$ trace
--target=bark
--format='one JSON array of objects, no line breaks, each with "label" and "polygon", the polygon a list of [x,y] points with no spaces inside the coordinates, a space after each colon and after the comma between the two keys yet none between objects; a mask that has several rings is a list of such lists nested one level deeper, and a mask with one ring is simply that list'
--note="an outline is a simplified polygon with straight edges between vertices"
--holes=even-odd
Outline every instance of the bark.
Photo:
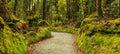
[{"label": "bark", "polygon": [[14,7],[14,15],[16,15],[17,4],[18,2],[19,1],[15,0]]},{"label": "bark", "polygon": [[96,0],[96,10],[98,13],[98,17],[101,18],[103,17],[103,14],[101,6],[101,0]]},{"label": "bark", "polygon": [[66,17],[70,19],[71,18],[70,13],[70,0],[66,0],[66,4],[67,8],[66,6],[67,10]]},{"label": "bark", "polygon": [[43,0],[43,17],[42,15],[44,21],[46,18],[46,0]]},{"label": "bark", "polygon": [[12,19],[11,11],[10,10],[6,5],[6,0],[2,0],[0,4],[0,16],[6,21],[11,21]]}]

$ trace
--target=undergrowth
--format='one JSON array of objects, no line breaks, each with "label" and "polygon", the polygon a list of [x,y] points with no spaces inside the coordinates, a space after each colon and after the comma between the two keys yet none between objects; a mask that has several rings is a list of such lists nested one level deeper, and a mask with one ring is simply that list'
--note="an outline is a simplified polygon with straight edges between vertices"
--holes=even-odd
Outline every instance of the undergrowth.
[{"label": "undergrowth", "polygon": [[46,38],[52,37],[51,36],[51,31],[47,28],[42,28],[44,27],[40,28],[35,32],[36,31],[29,31],[26,35],[25,33],[26,39],[29,45],[30,44],[35,43]]},{"label": "undergrowth", "polygon": [[[0,18],[0,54],[26,54],[27,50],[27,46],[30,44],[35,43],[46,38],[52,37],[51,36],[51,30],[50,32],[49,28],[45,27],[40,27],[38,26],[36,30],[30,30],[32,31],[24,30],[20,30],[19,32],[15,31],[17,32],[14,31],[14,33],[11,28],[7,25],[1,17]],[[20,32],[22,33],[19,33]],[[25,41],[26,40],[28,41]]]},{"label": "undergrowth", "polygon": [[34,19],[29,19],[29,27],[28,31],[25,35],[26,39],[28,43],[29,44],[27,45],[32,44],[45,39],[51,37],[51,31],[49,29],[49,25],[48,21],[39,19],[37,18],[32,18]]},{"label": "undergrowth", "polygon": [[83,23],[82,27],[80,28],[79,35],[77,41],[78,45],[81,50],[82,51],[86,54],[119,54],[120,52],[120,36],[119,32],[120,34],[120,28],[119,30],[120,26],[120,22],[119,18],[114,20],[107,20],[109,21],[103,20],[99,21],[93,18],[93,20],[87,20],[92,18],[87,18],[85,19],[84,19],[82,23]]},{"label": "undergrowth", "polygon": [[23,35],[19,33],[15,32],[13,33],[11,29],[9,27],[0,16],[0,54],[26,54],[27,45],[25,40],[23,39],[25,39]]},{"label": "undergrowth", "polygon": [[50,30],[52,31],[61,32],[65,32],[74,34],[78,34],[77,33],[78,30],[74,28],[68,27],[51,27]]},{"label": "undergrowth", "polygon": [[118,34],[105,34],[97,33],[91,37],[85,36],[85,34],[83,34],[80,36],[79,37],[77,41],[78,41],[78,45],[81,50],[82,51],[86,54],[119,54],[120,52],[120,38]]}]

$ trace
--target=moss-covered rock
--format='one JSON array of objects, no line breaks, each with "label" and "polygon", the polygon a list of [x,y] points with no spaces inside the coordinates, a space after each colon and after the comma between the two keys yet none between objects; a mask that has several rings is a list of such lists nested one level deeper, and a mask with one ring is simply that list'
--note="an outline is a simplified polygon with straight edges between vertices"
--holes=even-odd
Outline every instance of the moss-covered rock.
[{"label": "moss-covered rock", "polygon": [[[119,18],[112,20],[99,20],[99,21],[95,18],[87,18],[83,20],[83,23],[81,29],[82,27],[82,30],[86,32],[86,30],[92,32],[100,32],[113,33],[120,33],[120,28],[119,30],[120,26],[120,18]],[[89,21],[89,19],[90,19],[90,20]]]}]

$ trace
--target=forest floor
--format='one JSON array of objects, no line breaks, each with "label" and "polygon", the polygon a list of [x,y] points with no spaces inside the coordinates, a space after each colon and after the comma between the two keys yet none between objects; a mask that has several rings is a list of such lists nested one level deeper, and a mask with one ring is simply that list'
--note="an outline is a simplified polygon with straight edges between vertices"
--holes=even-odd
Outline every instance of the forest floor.
[{"label": "forest floor", "polygon": [[27,54],[82,54],[84,53],[80,53],[80,52],[76,46],[76,40],[75,36],[71,35],[73,34],[66,33],[56,32],[52,32],[52,37],[50,38],[39,42],[31,45],[28,47],[28,51]]}]

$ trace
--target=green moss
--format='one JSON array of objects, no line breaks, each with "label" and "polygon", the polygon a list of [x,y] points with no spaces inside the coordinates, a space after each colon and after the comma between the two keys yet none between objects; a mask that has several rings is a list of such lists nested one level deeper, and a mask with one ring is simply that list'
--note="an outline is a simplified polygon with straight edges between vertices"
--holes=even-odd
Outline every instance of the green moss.
[{"label": "green moss", "polygon": [[119,54],[120,52],[120,34],[119,36],[120,30],[120,22],[119,17],[118,19],[110,20],[105,21],[107,20],[96,21],[92,21],[91,23],[91,20],[87,21],[86,20],[85,18],[84,22],[90,22],[88,23],[84,23],[80,29],[79,33],[80,33],[77,40],[78,45],[81,50],[86,54],[107,54],[105,53],[110,54]]},{"label": "green moss", "polygon": [[41,33],[46,37],[50,37],[51,35],[51,33],[49,29],[48,28],[44,29],[45,30]]},{"label": "green moss", "polygon": [[25,34],[26,38],[30,38],[27,40],[28,44],[31,44],[41,40],[41,37],[37,32],[32,31],[28,32],[26,35]]},{"label": "green moss", "polygon": [[46,38],[47,38],[51,37],[51,31],[47,28],[42,28],[44,27],[40,28],[39,28],[37,32],[35,31],[31,31],[26,34],[25,34],[28,44],[29,44],[35,43]]},{"label": "green moss", "polygon": [[83,22],[88,23],[94,22],[98,20],[99,19],[93,18],[85,18],[83,21]]},{"label": "green moss", "polygon": [[119,35],[115,34],[106,34],[96,33],[94,36],[90,37],[86,36],[83,34],[80,36],[79,36],[77,40],[79,48],[83,51],[86,53],[84,54],[107,54],[105,53],[112,54],[116,53],[114,54],[119,53],[120,53],[120,44],[119,46],[120,42],[120,38]]},{"label": "green moss", "polygon": [[77,33],[78,30],[74,28],[68,27],[62,27],[64,28],[60,27],[53,27],[49,29],[52,31],[61,32],[65,32],[74,34],[78,34]]},{"label": "green moss", "polygon": [[26,52],[27,45],[25,40],[24,39],[23,35],[15,32],[16,33],[13,33],[6,23],[4,21],[1,17],[0,19],[0,24],[4,25],[3,26],[3,28],[0,28],[1,29],[0,32],[0,53],[5,54],[25,54]]}]

